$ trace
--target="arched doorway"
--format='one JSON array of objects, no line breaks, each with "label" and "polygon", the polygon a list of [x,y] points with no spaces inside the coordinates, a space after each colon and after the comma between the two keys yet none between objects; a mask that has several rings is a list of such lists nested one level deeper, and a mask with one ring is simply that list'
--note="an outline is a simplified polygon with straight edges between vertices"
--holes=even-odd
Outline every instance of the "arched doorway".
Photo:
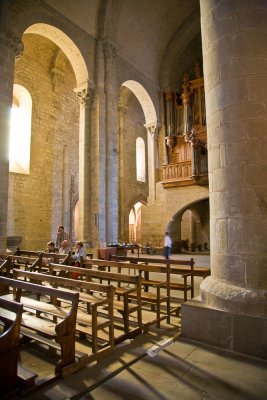
[{"label": "arched doorway", "polygon": [[173,241],[173,253],[179,253],[185,251],[208,251],[210,241],[209,218],[209,199],[203,199],[189,204],[177,213],[172,219],[168,227]]},{"label": "arched doorway", "polygon": [[142,203],[137,201],[131,209],[129,215],[129,242],[132,243],[141,243],[141,237],[142,233],[141,232],[141,215]]}]

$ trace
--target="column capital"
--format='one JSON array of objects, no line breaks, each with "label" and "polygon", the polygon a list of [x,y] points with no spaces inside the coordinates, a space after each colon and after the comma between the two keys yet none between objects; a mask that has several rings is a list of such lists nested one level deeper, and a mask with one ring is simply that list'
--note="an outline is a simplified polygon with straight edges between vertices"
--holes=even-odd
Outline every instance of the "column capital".
[{"label": "column capital", "polygon": [[75,94],[76,92],[76,97],[79,102],[81,106],[85,106],[92,107],[93,101],[94,87],[96,86],[92,83],[94,82],[86,82],[85,84],[80,86],[80,87],[74,89]]},{"label": "column capital", "polygon": [[11,32],[4,31],[0,31],[0,45],[1,47],[5,47],[12,50],[15,56],[15,60],[17,61],[22,55],[24,49],[24,45],[22,41],[18,38],[14,36]]},{"label": "column capital", "polygon": [[147,132],[151,135],[153,139],[157,139],[158,135],[157,122],[155,121],[156,122],[152,122],[144,124],[144,126],[147,130]]}]

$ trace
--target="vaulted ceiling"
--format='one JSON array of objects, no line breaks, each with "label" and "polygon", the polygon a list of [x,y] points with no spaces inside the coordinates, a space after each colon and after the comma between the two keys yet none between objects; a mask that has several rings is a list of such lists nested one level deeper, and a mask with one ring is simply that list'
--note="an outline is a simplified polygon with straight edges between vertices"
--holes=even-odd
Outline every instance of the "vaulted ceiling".
[{"label": "vaulted ceiling", "polygon": [[74,0],[46,0],[47,3],[95,38],[106,37],[117,47],[117,54],[126,62],[143,73],[147,77],[156,82],[163,88],[170,86],[177,87],[184,72],[190,73],[196,61],[201,61],[202,56],[201,47],[199,0]]}]

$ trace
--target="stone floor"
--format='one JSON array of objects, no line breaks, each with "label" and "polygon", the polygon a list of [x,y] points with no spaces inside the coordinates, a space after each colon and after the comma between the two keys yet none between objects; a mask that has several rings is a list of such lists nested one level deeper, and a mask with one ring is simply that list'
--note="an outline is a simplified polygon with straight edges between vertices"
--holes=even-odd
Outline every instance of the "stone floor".
[{"label": "stone floor", "polygon": [[136,339],[118,346],[116,353],[108,357],[95,366],[88,366],[65,380],[59,380],[28,396],[27,399],[34,400],[57,400],[78,399],[87,400],[91,399],[98,400],[150,400],[178,400],[267,400],[267,362],[249,357],[186,341],[179,337],[173,342],[170,335],[170,343],[152,358],[149,351],[162,341],[162,337],[166,337],[164,328],[160,332],[152,332],[140,336]]},{"label": "stone floor", "polygon": [[[64,380],[60,379],[25,397],[30,400],[65,400],[70,399],[93,400],[155,400],[267,400],[267,362],[253,358],[184,340],[179,336],[180,320],[172,319],[172,325],[162,324],[161,329],[152,328],[149,333],[140,335],[133,340],[124,342],[118,346],[114,354],[104,359],[98,364],[86,367]],[[209,256],[195,256],[197,265],[209,265]],[[199,291],[200,279],[197,285],[196,296]],[[157,354],[152,357],[153,353],[154,348]],[[161,348],[159,344],[167,346]]]}]

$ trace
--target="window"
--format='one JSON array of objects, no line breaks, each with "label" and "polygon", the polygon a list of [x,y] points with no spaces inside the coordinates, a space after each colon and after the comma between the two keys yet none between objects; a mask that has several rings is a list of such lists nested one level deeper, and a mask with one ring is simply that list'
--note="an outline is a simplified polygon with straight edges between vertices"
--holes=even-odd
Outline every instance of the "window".
[{"label": "window", "polygon": [[146,180],[146,173],[145,154],[145,145],[144,140],[140,137],[139,136],[136,140],[136,166],[137,180],[143,182],[147,181]]},{"label": "window", "polygon": [[10,130],[9,153],[9,171],[12,172],[24,174],[29,174],[30,156],[31,128],[32,106],[32,100],[30,94],[27,89],[19,85],[15,84],[13,88],[13,102],[10,119]]}]

